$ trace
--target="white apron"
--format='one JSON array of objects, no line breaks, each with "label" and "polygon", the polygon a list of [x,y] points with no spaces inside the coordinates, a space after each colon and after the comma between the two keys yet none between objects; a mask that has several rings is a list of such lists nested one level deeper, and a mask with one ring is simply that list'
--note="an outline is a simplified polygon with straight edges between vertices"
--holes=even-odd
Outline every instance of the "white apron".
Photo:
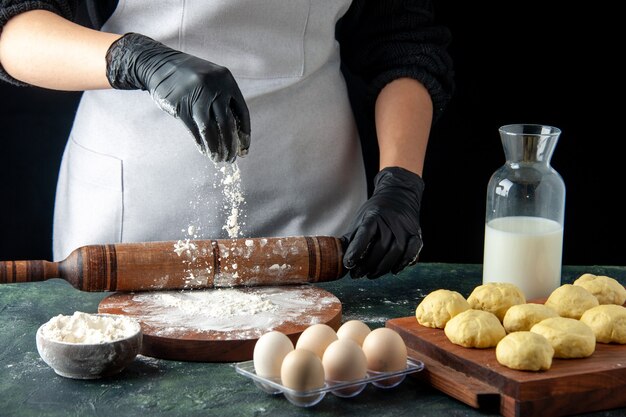
[{"label": "white apron", "polygon": [[[240,237],[308,235],[340,235],[345,232],[353,215],[366,198],[366,184],[360,147],[344,81],[339,68],[339,48],[334,38],[335,24],[348,8],[351,0],[120,0],[116,10],[104,27],[104,31],[119,33],[134,32],[144,34],[169,46],[225,66],[233,73],[247,102],[251,118],[251,143],[249,155],[237,159],[244,201],[239,208]],[[146,91],[99,90],[84,92],[62,161],[55,205],[53,251],[55,260],[65,259],[74,248],[90,244],[185,239],[190,225],[196,238],[228,238],[225,228],[229,214],[220,171],[226,164],[215,164],[198,152],[193,138],[181,122],[159,109]]]}]

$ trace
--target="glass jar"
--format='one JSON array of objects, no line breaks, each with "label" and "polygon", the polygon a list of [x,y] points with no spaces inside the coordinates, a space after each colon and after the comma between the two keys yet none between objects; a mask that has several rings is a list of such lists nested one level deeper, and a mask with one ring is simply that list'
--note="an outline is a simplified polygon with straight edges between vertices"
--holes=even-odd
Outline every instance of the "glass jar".
[{"label": "glass jar", "polygon": [[486,216],[483,268],[483,283],[494,282],[506,282],[514,284],[523,291],[527,299],[546,297],[561,284],[561,276],[565,198],[565,184],[559,173],[550,166],[550,161],[561,133],[560,129],[550,126],[527,124],[503,125],[499,130],[506,159],[506,163],[492,175],[487,187]]}]

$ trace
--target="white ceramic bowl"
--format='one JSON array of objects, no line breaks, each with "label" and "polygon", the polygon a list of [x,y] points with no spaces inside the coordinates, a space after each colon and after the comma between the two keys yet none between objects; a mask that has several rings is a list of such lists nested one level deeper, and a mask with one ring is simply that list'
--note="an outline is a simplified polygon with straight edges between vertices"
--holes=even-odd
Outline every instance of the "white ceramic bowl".
[{"label": "white ceramic bowl", "polygon": [[135,359],[141,348],[142,340],[142,333],[139,323],[135,322],[137,331],[125,338],[109,342],[95,344],[73,343],[54,340],[45,337],[43,330],[47,323],[39,327],[36,336],[37,349],[42,359],[59,375],[70,378],[79,379],[95,379],[109,376],[119,373]]}]

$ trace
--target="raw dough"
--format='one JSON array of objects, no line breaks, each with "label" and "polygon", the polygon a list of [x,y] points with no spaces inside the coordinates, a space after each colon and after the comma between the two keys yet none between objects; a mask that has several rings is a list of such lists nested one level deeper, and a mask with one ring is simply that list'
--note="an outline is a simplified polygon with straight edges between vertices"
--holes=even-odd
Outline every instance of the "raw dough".
[{"label": "raw dough", "polygon": [[616,280],[607,276],[598,276],[587,273],[579,277],[573,284],[583,287],[596,297],[600,304],[610,304],[623,305],[626,301],[626,288]]},{"label": "raw dough", "polygon": [[472,309],[484,310],[494,313],[501,322],[507,310],[514,305],[526,303],[525,297],[523,293],[518,287],[513,284],[507,283],[486,283],[475,288],[467,300]]},{"label": "raw dough", "polygon": [[504,328],[498,319],[493,313],[481,310],[469,309],[457,315],[448,321],[444,329],[444,332],[450,341],[455,344],[470,348],[487,348],[496,346],[499,341],[506,335]]},{"label": "raw dough", "polygon": [[533,325],[547,318],[559,316],[557,312],[552,308],[541,304],[527,303],[512,306],[506,313],[503,320],[503,325],[507,333],[522,331],[529,331]]},{"label": "raw dough", "polygon": [[581,316],[580,321],[588,325],[593,331],[598,342],[605,343],[613,343],[626,344],[626,307],[611,304],[594,307],[588,310]]},{"label": "raw dough", "polygon": [[598,299],[591,293],[581,286],[569,284],[564,284],[553,291],[548,298],[545,305],[552,308],[561,316],[578,320],[586,310],[599,305]]},{"label": "raw dough", "polygon": [[591,356],[595,350],[596,340],[594,333],[590,327],[584,323],[576,319],[560,317],[546,319],[535,325],[531,328],[531,332],[543,335],[551,344],[555,351],[554,358],[581,358]]},{"label": "raw dough", "polygon": [[466,310],[470,309],[470,306],[466,299],[458,292],[445,289],[438,289],[428,294],[417,307],[415,313],[418,323],[424,326],[443,329],[448,321],[453,317]]},{"label": "raw dough", "polygon": [[499,363],[512,369],[532,371],[548,370],[551,366],[554,353],[554,349],[548,340],[542,335],[528,331],[520,331],[506,335],[496,346],[496,357]]}]

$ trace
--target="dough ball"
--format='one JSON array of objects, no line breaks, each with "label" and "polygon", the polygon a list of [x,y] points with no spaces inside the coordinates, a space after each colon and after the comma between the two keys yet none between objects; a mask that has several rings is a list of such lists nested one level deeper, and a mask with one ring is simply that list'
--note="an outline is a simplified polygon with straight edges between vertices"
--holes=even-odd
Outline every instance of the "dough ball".
[{"label": "dough ball", "polygon": [[496,346],[496,358],[501,365],[518,370],[535,371],[546,370],[550,369],[555,351],[549,341],[542,335],[528,331],[520,331],[506,335]]},{"label": "dough ball", "polygon": [[541,304],[527,303],[512,306],[506,313],[503,320],[503,325],[507,333],[522,331],[529,331],[533,325],[547,318],[560,316],[555,310],[547,306]]},{"label": "dough ball", "polygon": [[580,319],[580,321],[588,325],[594,333],[598,342],[605,343],[613,343],[626,344],[626,307],[619,305],[607,304],[609,305],[600,305],[592,308],[584,312]]},{"label": "dough ball", "polygon": [[607,276],[598,276],[587,273],[579,277],[573,284],[584,288],[596,297],[600,304],[610,304],[623,305],[626,301],[626,288],[616,280]]},{"label": "dough ball", "polygon": [[501,322],[507,310],[514,305],[526,303],[525,297],[523,293],[518,287],[513,284],[507,283],[486,283],[475,288],[467,300],[471,308],[481,310],[488,311],[494,313]]},{"label": "dough ball", "polygon": [[458,292],[445,289],[438,289],[428,294],[417,307],[415,313],[418,323],[424,326],[443,329],[448,321],[453,317],[466,310],[470,309],[469,302]]},{"label": "dough ball", "polygon": [[570,318],[578,320],[585,311],[599,304],[598,299],[583,287],[576,285],[568,284],[564,284],[553,291],[548,298],[545,305],[552,308],[562,317]]},{"label": "dough ball", "polygon": [[444,328],[444,332],[450,341],[455,344],[465,347],[472,348],[487,348],[496,346],[499,341],[506,335],[504,328],[496,316],[492,313],[487,311],[470,309],[460,313],[448,321]]},{"label": "dough ball", "polygon": [[584,323],[576,319],[561,317],[547,318],[531,328],[531,332],[540,334],[548,340],[554,349],[556,358],[581,358],[591,356],[595,350],[596,342],[594,333],[590,327]]}]

